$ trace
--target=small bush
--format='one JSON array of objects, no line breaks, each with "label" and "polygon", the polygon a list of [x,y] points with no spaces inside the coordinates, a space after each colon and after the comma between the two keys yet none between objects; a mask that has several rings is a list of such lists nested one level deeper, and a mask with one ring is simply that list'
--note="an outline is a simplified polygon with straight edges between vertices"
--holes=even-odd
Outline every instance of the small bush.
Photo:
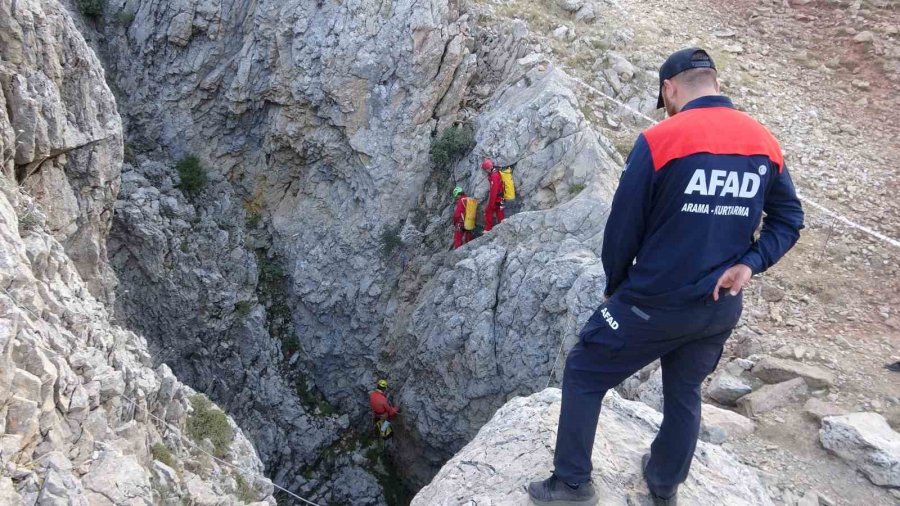
[{"label": "small bush", "polygon": [[214,452],[217,457],[224,457],[234,437],[232,430],[229,424],[225,413],[215,407],[210,400],[200,393],[189,398],[194,411],[187,420],[187,432],[194,440],[199,442],[208,439],[212,442],[215,450]]},{"label": "small bush", "polygon": [[254,503],[258,497],[258,493],[246,480],[241,474],[235,474],[234,476],[237,486],[236,495],[243,503]]},{"label": "small bush", "polygon": [[151,448],[151,453],[153,458],[171,468],[176,469],[176,461],[170,450],[164,445],[160,443],[156,443]]},{"label": "small bush", "polygon": [[76,0],[77,6],[80,12],[86,17],[95,19],[102,17],[106,2],[106,0]]},{"label": "small bush", "polygon": [[290,332],[282,335],[281,338],[282,350],[284,358],[286,359],[292,356],[299,348],[299,341],[294,333]]},{"label": "small bush", "polygon": [[126,28],[133,22],[136,16],[135,12],[127,11],[123,11],[119,13],[118,19],[121,25]]},{"label": "small bush", "polygon": [[136,159],[133,144],[126,142],[123,145],[123,160],[124,162],[132,165],[136,165]]},{"label": "small bush", "polygon": [[246,301],[239,301],[235,306],[234,312],[240,317],[244,317],[248,315],[251,311],[253,306],[250,302]]},{"label": "small bush", "polygon": [[569,193],[573,195],[576,195],[585,189],[586,186],[583,184],[574,184],[569,187]]},{"label": "small bush", "polygon": [[249,200],[244,201],[243,205],[246,215],[246,223],[249,228],[256,228],[261,222],[263,214],[263,209],[262,190],[257,190]]},{"label": "small bush", "polygon": [[317,390],[308,386],[305,379],[301,376],[296,380],[295,387],[302,404],[312,412],[317,412],[323,416],[331,416],[337,412],[336,408],[326,400],[322,394]]},{"label": "small bush", "polygon": [[24,235],[25,232],[31,231],[39,229],[41,225],[41,221],[37,214],[29,210],[22,215],[18,220],[19,228],[20,235]]},{"label": "small bush", "polygon": [[446,129],[437,137],[433,140],[430,150],[431,159],[435,166],[441,168],[447,167],[452,163],[456,162],[472,148],[474,144],[474,132],[470,127],[457,125]]},{"label": "small bush", "polygon": [[396,249],[402,245],[402,241],[399,234],[400,232],[400,225],[393,227],[385,227],[381,234],[381,241],[382,247],[381,249],[383,256],[387,257],[391,255]]},{"label": "small bush", "polygon": [[261,222],[262,218],[261,214],[253,213],[246,213],[246,224],[248,228],[255,229],[258,227]]},{"label": "small bush", "polygon": [[199,159],[193,155],[182,158],[176,166],[180,178],[180,182],[178,186],[186,196],[193,198],[200,194],[207,183],[208,180],[205,168],[201,164]]}]

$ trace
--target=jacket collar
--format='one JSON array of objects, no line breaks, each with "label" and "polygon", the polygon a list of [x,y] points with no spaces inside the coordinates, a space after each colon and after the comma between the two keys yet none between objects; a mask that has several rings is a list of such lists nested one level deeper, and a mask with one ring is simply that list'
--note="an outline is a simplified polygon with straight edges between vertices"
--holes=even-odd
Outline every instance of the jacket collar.
[{"label": "jacket collar", "polygon": [[730,98],[723,95],[709,95],[707,96],[699,97],[689,102],[679,111],[682,112],[692,109],[714,107],[722,107],[735,108]]}]

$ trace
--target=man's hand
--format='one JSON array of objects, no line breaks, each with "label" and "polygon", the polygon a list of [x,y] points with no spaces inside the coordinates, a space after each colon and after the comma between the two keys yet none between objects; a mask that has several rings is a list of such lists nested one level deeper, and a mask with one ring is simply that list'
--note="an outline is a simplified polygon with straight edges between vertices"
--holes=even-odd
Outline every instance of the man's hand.
[{"label": "man's hand", "polygon": [[736,264],[725,271],[718,280],[712,295],[714,300],[718,301],[720,288],[726,288],[730,289],[730,295],[735,296],[740,293],[744,285],[748,283],[752,276],[752,270],[747,265],[741,264]]}]

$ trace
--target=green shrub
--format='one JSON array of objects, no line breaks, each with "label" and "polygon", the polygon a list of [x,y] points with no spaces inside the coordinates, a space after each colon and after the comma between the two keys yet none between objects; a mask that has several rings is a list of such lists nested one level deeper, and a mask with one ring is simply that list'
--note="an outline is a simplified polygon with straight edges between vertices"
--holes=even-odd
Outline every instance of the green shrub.
[{"label": "green shrub", "polygon": [[569,187],[569,193],[573,195],[575,195],[579,193],[584,190],[586,186],[583,184],[574,184]]},{"label": "green shrub", "polygon": [[430,150],[431,159],[435,166],[441,168],[447,167],[452,163],[456,162],[474,146],[474,132],[470,127],[457,125],[446,129],[437,137],[433,140]]},{"label": "green shrub", "polygon": [[41,225],[41,221],[36,213],[30,210],[20,216],[18,221],[19,227],[19,231],[20,235],[24,235],[25,232],[39,229]]},{"label": "green shrub", "polygon": [[389,226],[384,228],[381,234],[381,249],[383,256],[387,257],[391,255],[396,249],[402,245],[402,241],[399,234],[401,229],[399,225],[392,227]]},{"label": "green shrub", "polygon": [[151,448],[151,453],[153,458],[171,468],[176,469],[176,461],[170,450],[166,446],[161,443],[156,443]]},{"label": "green shrub", "polygon": [[284,358],[286,359],[292,356],[299,348],[299,341],[296,335],[291,332],[287,332],[289,333],[284,333],[281,337],[282,350]]},{"label": "green shrub", "polygon": [[106,2],[106,0],[76,0],[77,6],[80,12],[86,17],[95,19],[102,17]]},{"label": "green shrub", "polygon": [[241,474],[235,474],[234,476],[237,486],[236,495],[243,503],[254,503],[258,497],[258,493],[246,480]]},{"label": "green shrub", "polygon": [[130,11],[123,11],[118,14],[119,21],[122,26],[127,28],[134,21],[136,14]]},{"label": "green shrub", "polygon": [[239,301],[235,306],[234,312],[240,317],[244,317],[248,315],[251,311],[253,306],[250,302],[246,301]]},{"label": "green shrub", "polygon": [[205,168],[201,165],[200,160],[195,156],[191,155],[183,158],[179,161],[176,167],[180,178],[180,182],[178,186],[185,195],[192,198],[200,194],[205,186],[208,180]]},{"label": "green shrub", "polygon": [[187,432],[194,440],[199,442],[208,439],[213,443],[216,457],[223,457],[226,453],[234,436],[225,413],[215,407],[210,400],[200,393],[189,398],[194,411],[187,420]]},{"label": "green shrub", "polygon": [[135,165],[136,159],[133,144],[126,142],[123,145],[123,161],[128,164]]},{"label": "green shrub", "polygon": [[261,222],[262,218],[261,214],[257,213],[246,213],[246,224],[248,228],[255,229],[258,227]]}]

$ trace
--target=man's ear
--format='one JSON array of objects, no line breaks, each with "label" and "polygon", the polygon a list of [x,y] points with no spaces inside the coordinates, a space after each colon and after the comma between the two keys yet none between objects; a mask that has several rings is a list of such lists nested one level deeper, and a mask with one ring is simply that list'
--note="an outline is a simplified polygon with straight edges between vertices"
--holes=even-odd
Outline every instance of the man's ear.
[{"label": "man's ear", "polygon": [[663,86],[664,98],[668,99],[667,94],[672,95],[676,94],[677,90],[675,85],[671,80],[667,79],[663,81]]},{"label": "man's ear", "polygon": [[715,87],[716,93],[720,93],[720,84],[717,78],[715,81]]}]

